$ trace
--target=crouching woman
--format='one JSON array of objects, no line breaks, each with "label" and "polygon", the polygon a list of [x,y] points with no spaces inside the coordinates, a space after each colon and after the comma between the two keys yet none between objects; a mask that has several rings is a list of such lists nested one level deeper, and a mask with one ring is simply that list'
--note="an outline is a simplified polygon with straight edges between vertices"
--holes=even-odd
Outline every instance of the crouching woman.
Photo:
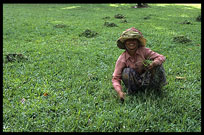
[{"label": "crouching woman", "polygon": [[121,54],[116,62],[115,69],[112,78],[112,83],[114,88],[118,94],[120,100],[124,101],[125,95],[126,94],[122,91],[121,80],[122,80],[125,85],[127,89],[127,93],[130,94],[135,92],[139,90],[143,90],[148,88],[155,89],[159,89],[166,84],[166,80],[165,71],[162,64],[165,60],[164,56],[155,52],[150,49],[145,47],[146,43],[146,39],[143,37],[142,33],[133,27],[133,28],[128,29],[123,32],[120,37],[117,41],[117,46],[121,49],[125,49],[125,51]]}]

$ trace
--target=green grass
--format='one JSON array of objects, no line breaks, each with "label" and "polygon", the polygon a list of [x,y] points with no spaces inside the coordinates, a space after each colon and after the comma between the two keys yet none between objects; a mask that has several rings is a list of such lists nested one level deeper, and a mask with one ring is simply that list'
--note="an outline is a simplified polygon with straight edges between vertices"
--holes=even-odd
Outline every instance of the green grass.
[{"label": "green grass", "polygon": [[[129,8],[135,4],[22,4],[3,4],[3,54],[4,58],[3,67],[3,131],[6,132],[38,131],[43,132],[134,132],[201,132],[201,22],[196,22],[196,17],[202,13],[200,7],[189,5],[170,5],[150,4],[150,8],[137,9]],[[135,95],[127,95],[124,104],[121,104],[117,95],[112,86],[111,80],[117,58],[124,51],[117,48],[116,41],[124,30],[131,27],[134,27],[140,30],[147,40],[147,47],[167,57],[164,66],[166,73],[168,84],[163,88],[161,94],[154,91],[148,91],[140,92]],[[22,54],[28,58],[21,61],[6,62],[6,56],[9,54]],[[173,41],[174,37],[183,35],[193,41],[184,44]],[[87,38],[79,35],[88,29],[98,33],[95,37]],[[117,14],[123,14],[128,23],[121,23],[121,20],[113,17]],[[109,27],[103,26],[105,22],[115,23],[118,27]],[[186,20],[193,24],[180,24]],[[175,77],[185,77],[185,79],[178,79]],[[24,97],[25,103],[20,102]],[[44,93],[49,94],[44,97]],[[124,91],[127,92],[123,85]]]}]

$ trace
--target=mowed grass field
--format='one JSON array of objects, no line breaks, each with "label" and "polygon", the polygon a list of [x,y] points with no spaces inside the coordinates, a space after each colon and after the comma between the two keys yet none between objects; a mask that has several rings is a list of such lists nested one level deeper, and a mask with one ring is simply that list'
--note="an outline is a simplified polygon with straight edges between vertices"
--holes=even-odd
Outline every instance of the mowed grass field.
[{"label": "mowed grass field", "polygon": [[[201,9],[200,5],[163,4],[149,4],[150,8],[130,8],[136,4],[3,4],[3,131],[6,132],[116,132],[201,132],[201,21],[195,20],[201,13]],[[169,84],[163,87],[161,92],[157,92],[152,90],[139,92],[135,95],[126,95],[124,104],[120,102],[111,82],[116,60],[124,50],[120,50],[116,45],[116,41],[122,32],[130,27],[134,27],[140,30],[147,40],[147,47],[165,56],[166,60],[163,65],[165,69],[168,83]],[[113,17],[119,13],[125,17],[121,19]],[[124,85],[122,90],[126,92]],[[91,30],[93,35],[88,34]],[[106,25],[111,23],[116,25]]]}]

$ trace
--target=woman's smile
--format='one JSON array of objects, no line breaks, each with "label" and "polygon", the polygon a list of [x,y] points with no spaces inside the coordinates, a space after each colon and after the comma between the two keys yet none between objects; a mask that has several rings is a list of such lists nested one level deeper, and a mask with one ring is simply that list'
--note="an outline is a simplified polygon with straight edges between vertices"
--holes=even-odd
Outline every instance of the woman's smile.
[{"label": "woman's smile", "polygon": [[137,49],[139,44],[137,40],[135,39],[130,39],[126,41],[125,44],[127,48],[127,49],[132,50],[136,50]]}]

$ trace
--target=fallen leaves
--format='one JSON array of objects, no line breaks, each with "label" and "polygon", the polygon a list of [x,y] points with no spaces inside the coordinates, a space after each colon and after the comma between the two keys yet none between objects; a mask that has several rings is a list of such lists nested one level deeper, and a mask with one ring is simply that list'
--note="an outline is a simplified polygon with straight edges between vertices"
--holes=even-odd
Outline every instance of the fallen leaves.
[{"label": "fallen leaves", "polygon": [[44,93],[43,96],[48,96],[48,93]]}]

